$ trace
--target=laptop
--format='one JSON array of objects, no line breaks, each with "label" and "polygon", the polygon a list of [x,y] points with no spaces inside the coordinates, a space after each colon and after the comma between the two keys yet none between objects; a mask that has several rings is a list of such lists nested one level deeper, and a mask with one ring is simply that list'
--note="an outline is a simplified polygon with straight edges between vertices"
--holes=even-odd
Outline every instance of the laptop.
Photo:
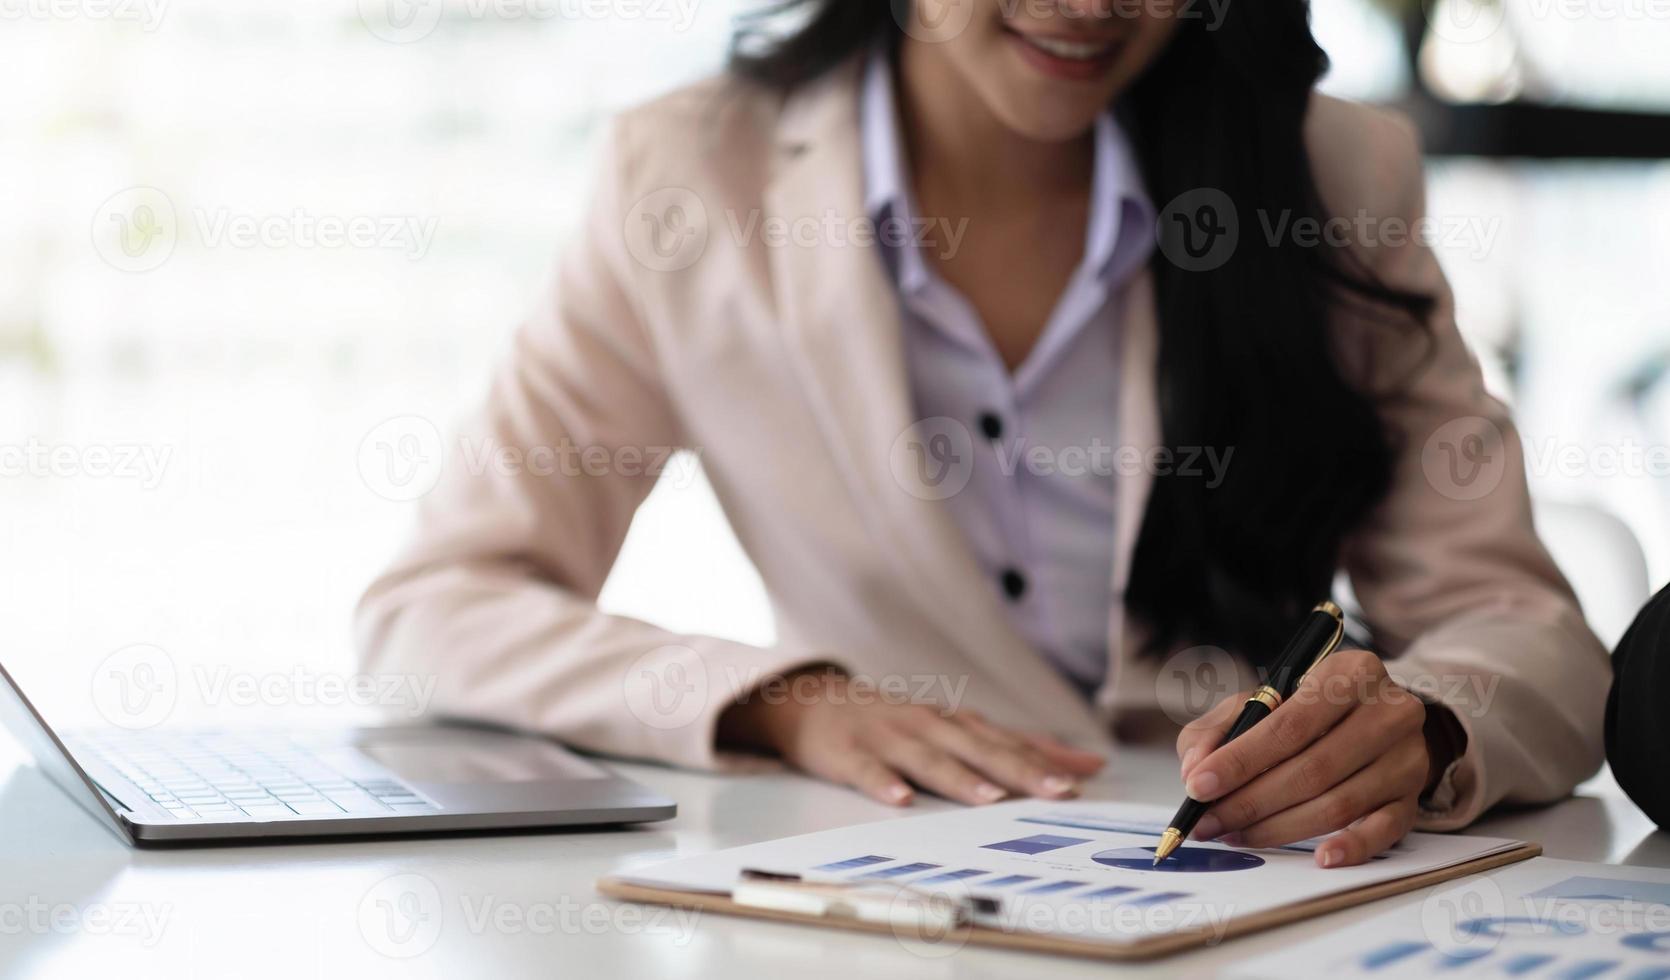
[{"label": "laptop", "polygon": [[459,724],[310,731],[136,731],[124,729],[54,732],[0,664],[0,721],[27,749],[40,769],[80,806],[131,845],[141,847],[242,840],[572,827],[657,821],[675,817],[677,805],[543,738]]}]

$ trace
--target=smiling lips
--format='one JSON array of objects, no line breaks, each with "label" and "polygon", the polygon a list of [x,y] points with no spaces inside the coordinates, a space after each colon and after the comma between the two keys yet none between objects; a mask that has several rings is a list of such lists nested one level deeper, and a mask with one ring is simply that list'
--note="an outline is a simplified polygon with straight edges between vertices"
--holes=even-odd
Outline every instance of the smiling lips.
[{"label": "smiling lips", "polygon": [[1101,77],[1112,64],[1122,44],[1120,39],[1097,39],[1034,35],[1007,28],[1007,32],[1023,57],[1038,70],[1052,77],[1078,81],[1092,80]]}]

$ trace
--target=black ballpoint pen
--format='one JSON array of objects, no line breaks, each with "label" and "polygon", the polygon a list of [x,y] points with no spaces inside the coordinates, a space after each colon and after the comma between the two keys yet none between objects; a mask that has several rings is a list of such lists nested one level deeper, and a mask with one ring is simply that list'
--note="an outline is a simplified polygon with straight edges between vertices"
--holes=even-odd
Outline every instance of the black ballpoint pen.
[{"label": "black ballpoint pen", "polygon": [[[1314,608],[1284,650],[1266,683],[1249,697],[1241,713],[1220,744],[1226,744],[1243,734],[1271,713],[1296,690],[1306,674],[1339,646],[1344,632],[1344,617],[1340,608],[1331,601],[1324,601]],[[1211,806],[1187,797],[1155,848],[1155,867],[1171,855],[1190,834],[1200,819]]]}]

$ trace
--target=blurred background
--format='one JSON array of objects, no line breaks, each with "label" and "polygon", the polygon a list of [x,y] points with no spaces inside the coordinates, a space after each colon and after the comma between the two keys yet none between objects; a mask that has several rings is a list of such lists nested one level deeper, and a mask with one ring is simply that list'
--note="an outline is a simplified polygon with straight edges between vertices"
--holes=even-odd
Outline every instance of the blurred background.
[{"label": "blurred background", "polygon": [[[582,207],[600,126],[613,112],[718,69],[739,0],[0,0],[0,390],[0,586],[7,644],[0,657],[62,722],[98,720],[100,664],[141,662],[174,680],[170,721],[242,721],[371,708],[319,681],[351,673],[350,606],[400,542],[448,427],[478,398],[510,331],[535,300]],[[1670,0],[1314,0],[1314,28],[1335,63],[1325,88],[1339,95],[1399,105],[1418,119],[1430,154],[1430,202],[1439,256],[1458,292],[1460,320],[1498,393],[1517,405],[1543,524],[1610,643],[1647,587],[1670,579],[1670,64]],[[769,642],[773,629],[759,581],[740,555],[704,482],[686,479],[657,488],[606,591],[605,605],[677,628]]]}]

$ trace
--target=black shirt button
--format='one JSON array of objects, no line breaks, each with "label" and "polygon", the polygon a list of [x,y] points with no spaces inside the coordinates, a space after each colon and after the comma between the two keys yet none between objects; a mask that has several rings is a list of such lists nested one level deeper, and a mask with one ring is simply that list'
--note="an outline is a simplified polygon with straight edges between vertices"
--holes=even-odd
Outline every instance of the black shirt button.
[{"label": "black shirt button", "polygon": [[995,441],[1001,438],[1003,433],[1003,426],[1002,419],[996,414],[990,411],[981,413],[978,419],[978,423],[981,433],[989,440]]},{"label": "black shirt button", "polygon": [[1003,571],[1001,577],[1001,582],[1004,593],[1010,600],[1018,601],[1023,597],[1027,589],[1028,584],[1024,575],[1017,570],[1011,568]]}]

